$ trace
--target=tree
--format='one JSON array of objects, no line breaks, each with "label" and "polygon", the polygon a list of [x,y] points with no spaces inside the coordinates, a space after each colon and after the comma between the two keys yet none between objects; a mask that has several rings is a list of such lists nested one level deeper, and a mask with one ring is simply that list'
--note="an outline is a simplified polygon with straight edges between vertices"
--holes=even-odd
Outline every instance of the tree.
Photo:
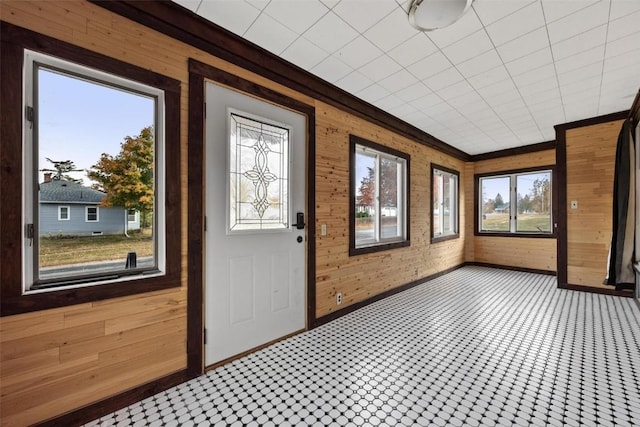
[{"label": "tree", "polygon": [[380,163],[380,187],[379,191],[380,199],[380,205],[383,207],[395,207],[397,204],[397,179],[398,175],[397,170],[397,161],[391,160],[385,158],[381,158]]},{"label": "tree", "polygon": [[549,199],[550,191],[550,184],[549,180],[546,176],[545,178],[539,179],[534,180],[532,187],[531,194],[532,194],[531,201],[532,208],[535,212],[540,213],[548,213],[550,208],[550,203]]},{"label": "tree", "polygon": [[46,158],[47,161],[53,164],[53,169],[40,169],[40,171],[45,172],[49,172],[54,173],[51,179],[58,180],[65,180],[71,182],[78,183],[82,183],[82,179],[77,179],[72,177],[67,173],[72,172],[81,172],[83,169],[77,169],[73,161],[69,160],[63,160],[59,161]]},{"label": "tree", "polygon": [[358,194],[356,198],[357,205],[362,206],[374,206],[375,192],[375,182],[374,169],[368,166],[368,174],[362,178]]},{"label": "tree", "polygon": [[141,211],[141,227],[146,226],[149,214],[153,212],[154,200],[154,182],[153,178],[154,156],[154,135],[151,127],[145,127],[137,137],[126,136],[120,146],[120,153],[114,157],[104,152],[98,161],[87,173],[88,177],[98,183],[93,187],[107,193],[102,202],[103,206],[120,206],[126,209],[135,209]]},{"label": "tree", "polygon": [[495,198],[494,203],[495,207],[502,207],[504,206],[504,202],[502,197],[500,193],[498,193]]}]

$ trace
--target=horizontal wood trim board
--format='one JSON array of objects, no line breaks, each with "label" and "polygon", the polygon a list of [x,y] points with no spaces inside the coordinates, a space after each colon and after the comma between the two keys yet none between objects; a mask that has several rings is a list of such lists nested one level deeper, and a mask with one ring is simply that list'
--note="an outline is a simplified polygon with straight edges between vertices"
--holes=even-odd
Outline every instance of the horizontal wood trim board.
[{"label": "horizontal wood trim board", "polygon": [[558,288],[562,289],[578,291],[597,294],[610,295],[624,297],[634,298],[634,293],[630,290],[624,290],[620,291],[613,289],[606,289],[580,285],[569,284],[560,286]]},{"label": "horizontal wood trim board", "polygon": [[628,110],[618,112],[599,116],[582,120],[575,121],[562,124],[555,125],[554,127],[556,130],[556,136],[558,133],[558,131],[565,131],[569,129],[577,128],[595,125],[609,122],[618,120],[622,120],[626,119],[629,115],[629,110]]},{"label": "horizontal wood trim board", "polygon": [[198,16],[173,2],[151,2],[88,0],[104,8],[218,57],[299,92],[358,116],[399,134],[461,160],[468,161],[472,159],[470,155],[362,100],[267,51],[228,31]]},{"label": "horizontal wood trim board", "polygon": [[471,161],[475,162],[485,160],[495,159],[517,155],[528,154],[557,148],[556,147],[556,140],[550,141],[524,146],[507,149],[486,153],[474,155],[471,156]]},{"label": "horizontal wood trim board", "polygon": [[148,383],[124,392],[110,398],[99,401],[92,404],[35,425],[39,427],[79,426],[108,414],[187,381],[196,377],[192,375],[188,375],[186,370],[171,374]]}]

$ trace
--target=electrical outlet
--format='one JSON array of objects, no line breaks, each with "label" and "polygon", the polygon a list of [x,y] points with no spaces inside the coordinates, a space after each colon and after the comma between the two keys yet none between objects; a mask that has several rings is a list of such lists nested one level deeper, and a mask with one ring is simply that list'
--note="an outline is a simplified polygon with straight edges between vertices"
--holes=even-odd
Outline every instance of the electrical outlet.
[{"label": "electrical outlet", "polygon": [[340,305],[342,302],[342,293],[340,292],[339,291],[336,295],[336,301],[337,305]]},{"label": "electrical outlet", "polygon": [[571,210],[572,209],[578,209],[578,201],[576,200],[572,200],[570,203]]},{"label": "electrical outlet", "polygon": [[321,224],[321,236],[326,236],[327,234],[327,225],[325,224]]}]

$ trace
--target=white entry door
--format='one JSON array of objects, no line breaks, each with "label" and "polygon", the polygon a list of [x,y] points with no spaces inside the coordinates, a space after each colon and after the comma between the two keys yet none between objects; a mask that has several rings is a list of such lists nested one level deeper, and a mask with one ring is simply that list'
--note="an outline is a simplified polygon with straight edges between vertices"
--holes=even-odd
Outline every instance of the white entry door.
[{"label": "white entry door", "polygon": [[306,286],[306,240],[304,226],[295,226],[305,213],[306,185],[306,116],[215,84],[207,83],[206,88],[206,254],[205,325],[207,332],[206,365],[210,365],[305,328]]}]

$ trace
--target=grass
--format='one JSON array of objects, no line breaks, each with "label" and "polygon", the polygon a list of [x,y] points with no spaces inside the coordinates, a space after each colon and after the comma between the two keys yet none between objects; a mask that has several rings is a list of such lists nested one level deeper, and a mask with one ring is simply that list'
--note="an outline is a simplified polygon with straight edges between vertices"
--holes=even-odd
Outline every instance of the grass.
[{"label": "grass", "polygon": [[130,238],[123,235],[84,236],[66,236],[40,237],[40,268],[84,263],[120,260],[125,260],[128,252],[136,252],[138,257],[153,256],[153,240],[150,229],[143,232],[130,233]]},{"label": "grass", "polygon": [[[527,232],[550,232],[549,215],[547,214],[519,214],[517,223],[518,231]],[[482,221],[483,230],[490,231],[509,231],[509,214],[487,214],[487,218]]]}]

